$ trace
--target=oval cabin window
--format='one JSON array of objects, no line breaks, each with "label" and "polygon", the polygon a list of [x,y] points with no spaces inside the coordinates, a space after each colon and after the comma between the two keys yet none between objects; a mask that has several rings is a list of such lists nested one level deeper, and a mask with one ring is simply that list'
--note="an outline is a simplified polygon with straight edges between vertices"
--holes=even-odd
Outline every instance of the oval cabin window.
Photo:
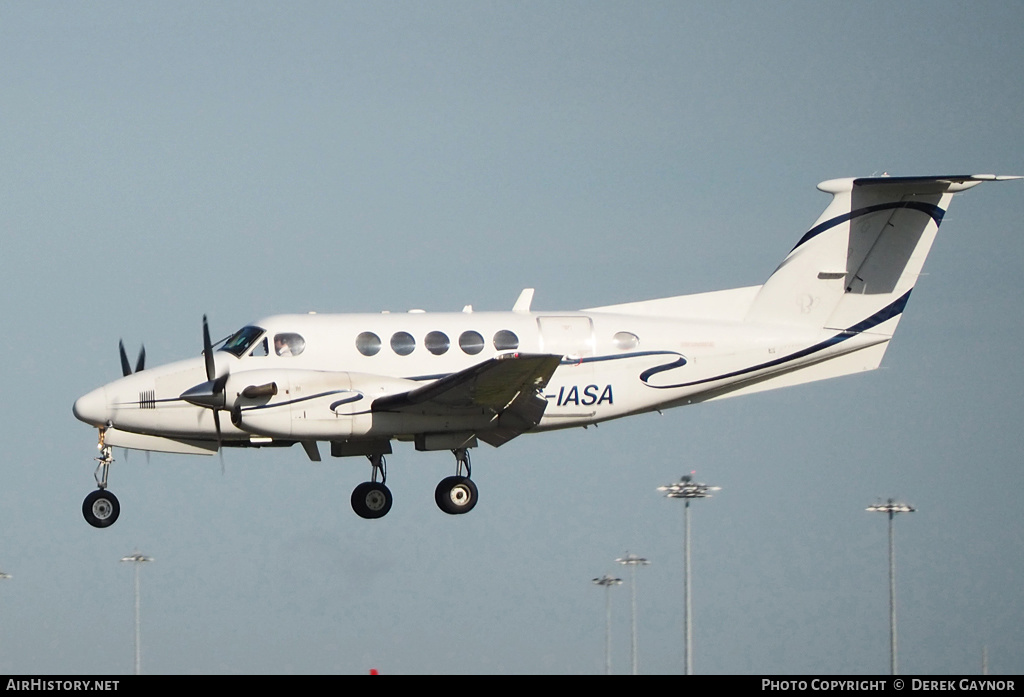
[{"label": "oval cabin window", "polygon": [[371,332],[362,332],[356,339],[356,348],[363,356],[372,356],[377,354],[381,348],[381,340],[377,335]]},{"label": "oval cabin window", "polygon": [[629,350],[637,348],[639,344],[639,339],[635,334],[628,332],[618,332],[613,337],[613,343],[618,350]]},{"label": "oval cabin window", "polygon": [[411,354],[415,348],[415,340],[413,336],[407,332],[396,332],[391,338],[390,344],[394,352],[399,355],[403,356]]},{"label": "oval cabin window", "polygon": [[493,336],[493,344],[495,349],[500,351],[507,350],[514,350],[518,348],[519,344],[519,340],[516,334],[508,330],[500,330]]},{"label": "oval cabin window", "polygon": [[473,355],[479,354],[484,349],[484,341],[482,335],[475,331],[467,331],[462,333],[459,339],[459,343],[460,347],[466,354]]},{"label": "oval cabin window", "polygon": [[441,355],[447,352],[450,347],[450,341],[447,335],[439,331],[432,331],[426,335],[424,343],[428,351],[434,355]]}]

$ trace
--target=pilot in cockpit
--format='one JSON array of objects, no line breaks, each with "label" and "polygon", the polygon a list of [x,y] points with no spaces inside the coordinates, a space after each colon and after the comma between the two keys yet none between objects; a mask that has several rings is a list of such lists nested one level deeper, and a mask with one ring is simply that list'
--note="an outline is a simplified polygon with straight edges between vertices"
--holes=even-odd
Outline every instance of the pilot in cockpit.
[{"label": "pilot in cockpit", "polygon": [[275,351],[278,356],[293,356],[291,347],[284,337],[285,336],[279,334],[274,338]]}]

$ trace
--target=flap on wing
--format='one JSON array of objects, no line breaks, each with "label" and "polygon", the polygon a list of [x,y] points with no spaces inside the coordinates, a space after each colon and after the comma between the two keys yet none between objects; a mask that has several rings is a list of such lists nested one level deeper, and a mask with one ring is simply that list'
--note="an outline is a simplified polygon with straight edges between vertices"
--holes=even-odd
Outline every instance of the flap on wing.
[{"label": "flap on wing", "polygon": [[538,391],[544,388],[560,362],[561,356],[542,354],[503,354],[408,392],[376,398],[371,407],[372,412],[400,412],[439,415],[456,415],[471,412],[480,413],[489,411],[499,415],[521,397],[533,398]]}]

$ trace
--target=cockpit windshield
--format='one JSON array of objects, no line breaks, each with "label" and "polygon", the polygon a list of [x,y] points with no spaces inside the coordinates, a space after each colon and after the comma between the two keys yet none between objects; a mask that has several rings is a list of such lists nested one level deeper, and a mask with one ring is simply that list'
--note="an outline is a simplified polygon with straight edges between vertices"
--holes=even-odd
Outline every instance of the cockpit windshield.
[{"label": "cockpit windshield", "polygon": [[229,337],[219,349],[240,357],[258,340],[265,330],[256,326],[245,326]]}]

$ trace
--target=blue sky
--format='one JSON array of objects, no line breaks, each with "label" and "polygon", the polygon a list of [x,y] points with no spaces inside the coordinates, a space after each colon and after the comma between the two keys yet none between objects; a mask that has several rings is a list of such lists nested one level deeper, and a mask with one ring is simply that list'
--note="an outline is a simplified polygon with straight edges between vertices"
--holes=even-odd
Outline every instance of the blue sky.
[{"label": "blue sky", "polygon": [[[1024,673],[1020,432],[1023,187],[1018,183],[984,185],[955,199],[882,369],[869,374],[511,442],[473,452],[481,503],[469,516],[447,517],[433,505],[432,487],[451,470],[450,456],[399,446],[388,462],[395,507],[383,521],[362,521],[349,508],[349,494],[369,471],[358,458],[309,463],[301,450],[227,452],[222,459],[119,452],[110,479],[123,511],[115,527],[95,531],[81,519],[81,500],[93,487],[95,433],[70,414],[74,398],[118,376],[117,340],[133,354],[144,341],[151,365],[199,354],[203,313],[217,336],[277,312],[510,309],[522,287],[536,287],[535,309],[568,309],[761,283],[828,203],[814,184],[839,176],[992,172],[1022,175],[1024,5],[1003,2],[571,3],[24,3],[0,1],[0,205],[3,326],[9,341],[1,421],[8,455],[0,501],[0,570],[0,673],[128,673],[133,668],[132,570],[117,560],[138,548],[158,561],[143,568],[143,670],[155,673],[601,673],[604,668],[604,595],[590,583],[628,550],[654,562],[638,572],[640,672],[682,671],[682,506],[655,491],[688,471],[724,490],[693,508],[695,670],[702,673],[885,673],[888,669],[886,519],[863,509],[881,498],[901,496],[920,510],[897,520],[900,667],[906,674],[978,673],[986,646],[990,673]],[[629,589],[613,590],[613,669],[629,669]]]}]

